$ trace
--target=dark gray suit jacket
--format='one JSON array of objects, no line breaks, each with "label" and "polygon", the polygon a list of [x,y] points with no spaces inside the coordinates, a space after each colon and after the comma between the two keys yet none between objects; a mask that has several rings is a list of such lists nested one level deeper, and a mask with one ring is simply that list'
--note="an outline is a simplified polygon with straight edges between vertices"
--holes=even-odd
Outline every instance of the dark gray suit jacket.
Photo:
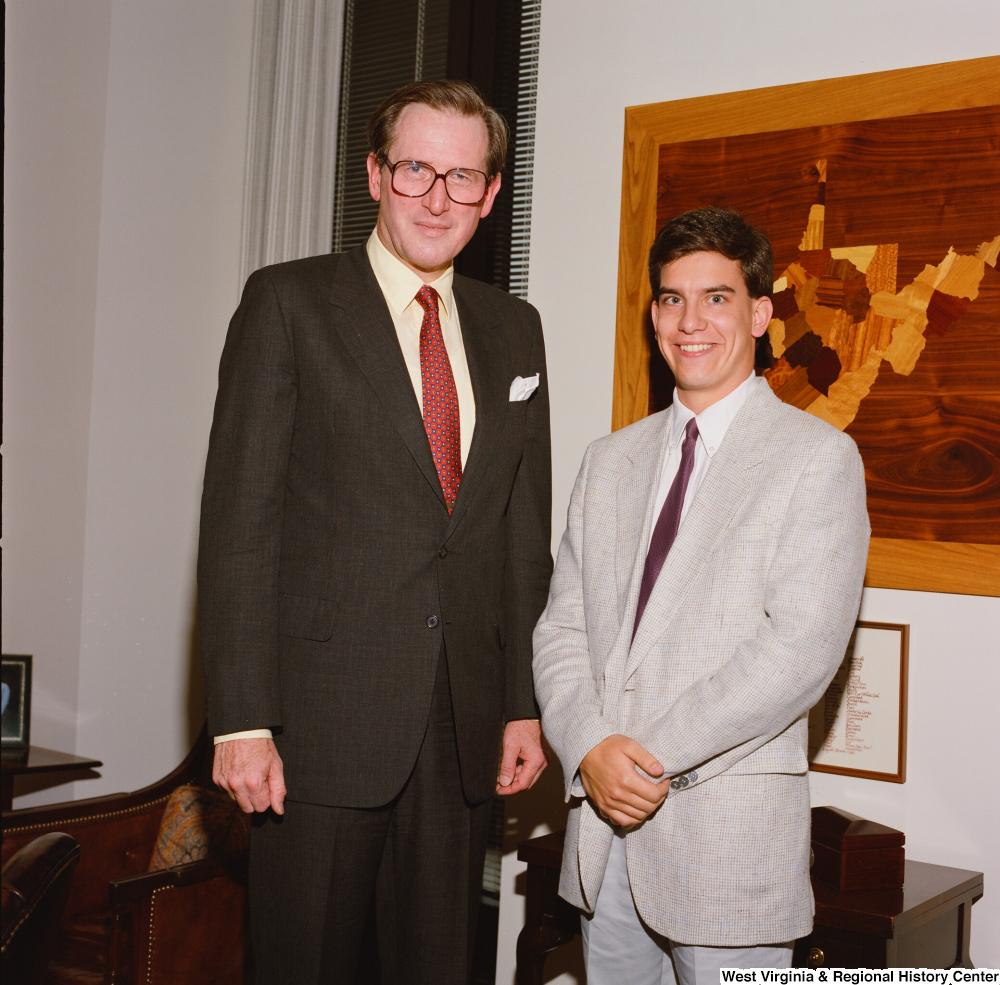
[{"label": "dark gray suit jacket", "polygon": [[[531,677],[531,632],[545,604],[550,573],[550,455],[548,398],[541,324],[533,307],[497,289],[456,275],[454,290],[476,403],[476,427],[454,512],[448,515],[419,409],[390,314],[362,246],[347,254],[315,257],[260,269],[248,281],[225,344],[205,478],[198,573],[200,618],[210,732],[214,735],[270,726],[283,759],[289,799],[333,806],[369,807],[387,803],[401,789],[415,761],[427,721],[437,662],[446,647],[465,796],[477,802],[493,794],[503,720],[537,716]],[[527,402],[509,401],[511,381],[541,373],[539,388]]]}]

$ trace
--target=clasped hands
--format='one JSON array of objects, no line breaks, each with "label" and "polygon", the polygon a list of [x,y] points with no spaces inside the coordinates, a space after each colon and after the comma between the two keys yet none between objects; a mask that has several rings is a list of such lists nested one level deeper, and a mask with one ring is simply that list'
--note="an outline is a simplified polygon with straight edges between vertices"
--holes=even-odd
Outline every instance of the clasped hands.
[{"label": "clasped hands", "polygon": [[659,777],[664,773],[664,769],[654,756],[633,740],[624,735],[616,734],[607,738],[591,749],[583,759],[578,770],[585,790],[604,818],[625,829],[634,828],[656,810],[667,796],[669,784],[665,782],[651,782],[640,775],[634,767],[638,766],[649,776]]}]

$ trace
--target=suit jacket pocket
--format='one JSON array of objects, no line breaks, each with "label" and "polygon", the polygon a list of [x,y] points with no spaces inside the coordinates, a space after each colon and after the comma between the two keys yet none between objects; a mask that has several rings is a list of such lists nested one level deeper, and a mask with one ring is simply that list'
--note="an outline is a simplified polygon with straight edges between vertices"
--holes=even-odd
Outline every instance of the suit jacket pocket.
[{"label": "suit jacket pocket", "polygon": [[800,718],[787,729],[730,768],[727,772],[738,775],[788,773],[797,775],[807,772],[809,767],[806,746],[807,735],[806,730],[807,723],[805,719]]},{"label": "suit jacket pocket", "polygon": [[327,641],[332,637],[333,629],[334,603],[330,600],[282,594],[279,605],[279,635],[318,641]]}]

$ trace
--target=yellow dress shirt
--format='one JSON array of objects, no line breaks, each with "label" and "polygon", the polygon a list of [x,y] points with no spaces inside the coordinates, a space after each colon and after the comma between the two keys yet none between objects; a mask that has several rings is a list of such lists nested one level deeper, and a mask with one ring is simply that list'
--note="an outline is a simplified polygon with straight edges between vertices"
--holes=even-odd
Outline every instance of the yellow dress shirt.
[{"label": "yellow dress shirt", "polygon": [[[422,413],[422,386],[419,341],[424,310],[415,297],[425,283],[385,248],[375,229],[367,241],[366,250],[377,281],[389,308],[405,363]],[[466,464],[476,421],[475,403],[458,314],[452,289],[454,269],[450,267],[431,285],[439,296],[439,317],[444,342],[452,368],[459,403],[461,458],[463,469]]]}]

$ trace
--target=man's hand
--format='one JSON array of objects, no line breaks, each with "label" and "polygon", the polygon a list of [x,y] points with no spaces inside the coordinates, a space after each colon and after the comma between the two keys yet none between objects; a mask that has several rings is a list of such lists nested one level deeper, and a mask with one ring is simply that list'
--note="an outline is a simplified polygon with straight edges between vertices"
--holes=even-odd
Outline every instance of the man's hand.
[{"label": "man's hand", "polygon": [[536,781],[548,764],[547,759],[541,745],[541,730],[539,720],[523,719],[508,722],[504,730],[503,743],[503,754],[497,782],[496,793],[503,795],[509,795],[530,788]]},{"label": "man's hand", "polygon": [[664,769],[653,756],[632,739],[618,733],[609,737],[590,750],[581,762],[579,770],[584,788],[603,816],[615,824],[628,829],[640,823],[660,805],[666,797],[668,785],[664,783],[652,783],[635,771],[636,764],[650,776],[660,776]]},{"label": "man's hand", "polygon": [[270,808],[280,815],[284,812],[283,803],[286,791],[283,775],[283,765],[273,741],[268,738],[230,739],[215,746],[213,781],[234,800],[245,813],[262,812]]}]

